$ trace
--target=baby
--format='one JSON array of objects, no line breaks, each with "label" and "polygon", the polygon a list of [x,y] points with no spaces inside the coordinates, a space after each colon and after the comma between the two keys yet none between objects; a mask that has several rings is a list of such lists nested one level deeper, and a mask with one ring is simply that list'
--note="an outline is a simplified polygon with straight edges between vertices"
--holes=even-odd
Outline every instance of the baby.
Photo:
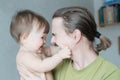
[{"label": "baby", "polygon": [[[16,57],[16,60],[17,68],[21,77],[20,79],[22,80],[26,80],[26,77],[25,79],[23,74],[22,76],[21,68],[26,68],[31,74],[35,75],[37,79],[35,80],[53,80],[53,79],[52,75],[50,71],[56,67],[62,60],[66,58],[70,58],[71,53],[69,49],[66,46],[64,49],[60,49],[56,47],[44,47],[46,36],[48,34],[49,30],[49,25],[46,19],[43,17],[37,14],[36,13],[29,10],[22,10],[24,11],[19,11],[13,18],[11,22],[10,29],[10,31],[11,35],[14,39],[20,46],[20,48]],[[56,53],[58,54],[53,54]],[[27,80],[29,80],[28,78]]]}]

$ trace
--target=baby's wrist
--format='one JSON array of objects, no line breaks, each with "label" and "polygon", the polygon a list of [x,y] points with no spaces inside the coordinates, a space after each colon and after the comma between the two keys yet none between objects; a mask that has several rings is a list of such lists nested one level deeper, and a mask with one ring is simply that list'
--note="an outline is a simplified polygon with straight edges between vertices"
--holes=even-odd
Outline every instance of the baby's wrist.
[{"label": "baby's wrist", "polygon": [[54,55],[56,59],[63,60],[64,58],[60,55],[62,54],[57,53],[59,54],[56,54]]}]

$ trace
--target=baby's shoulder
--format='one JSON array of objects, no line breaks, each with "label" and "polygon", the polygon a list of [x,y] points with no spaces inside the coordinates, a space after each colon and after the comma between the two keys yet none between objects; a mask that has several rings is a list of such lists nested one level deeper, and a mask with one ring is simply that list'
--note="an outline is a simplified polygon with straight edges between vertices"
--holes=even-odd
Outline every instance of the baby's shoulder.
[{"label": "baby's shoulder", "polygon": [[27,55],[22,51],[18,51],[17,55],[16,56],[16,61],[18,62],[22,62],[20,61],[24,60]]},{"label": "baby's shoulder", "polygon": [[18,51],[16,58],[18,60],[22,61],[23,60],[24,61],[26,59],[30,59],[28,58],[34,57],[30,52],[24,51]]}]

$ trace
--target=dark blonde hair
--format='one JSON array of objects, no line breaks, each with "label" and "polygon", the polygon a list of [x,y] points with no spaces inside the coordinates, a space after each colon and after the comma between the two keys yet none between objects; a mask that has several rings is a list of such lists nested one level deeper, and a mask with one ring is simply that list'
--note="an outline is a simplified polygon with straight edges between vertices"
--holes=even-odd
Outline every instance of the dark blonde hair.
[{"label": "dark blonde hair", "polygon": [[49,24],[45,18],[40,15],[39,15],[36,13],[30,10],[24,10],[17,12],[18,13],[14,16],[13,16],[10,26],[10,31],[11,35],[15,40],[15,41],[19,43],[20,41],[20,36],[25,33],[29,34],[33,27],[34,23],[37,23],[39,25],[37,26],[36,26],[38,30],[43,29],[41,28],[45,28],[44,33],[48,33],[49,31]]},{"label": "dark blonde hair", "polygon": [[98,35],[96,34],[100,34],[97,30],[97,26],[93,16],[92,15],[87,9],[79,6],[80,7],[76,6],[78,7],[67,7],[59,9],[54,13],[53,18],[53,19],[57,17],[61,17],[63,19],[63,23],[65,28],[65,30],[67,33],[71,33],[76,29],[80,30],[83,35],[86,36],[87,39],[92,42],[95,40],[95,37],[99,38],[101,42],[102,43],[98,44],[96,50],[99,51],[104,50],[110,47],[111,43],[109,39],[102,35]]}]

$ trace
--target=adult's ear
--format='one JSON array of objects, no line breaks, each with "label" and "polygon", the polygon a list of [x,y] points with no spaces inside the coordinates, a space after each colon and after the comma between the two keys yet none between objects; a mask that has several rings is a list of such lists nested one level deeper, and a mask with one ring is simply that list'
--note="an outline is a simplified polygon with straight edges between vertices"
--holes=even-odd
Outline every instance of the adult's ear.
[{"label": "adult's ear", "polygon": [[80,40],[82,35],[83,34],[79,31],[81,30],[75,29],[73,32],[73,36],[77,44]]}]

